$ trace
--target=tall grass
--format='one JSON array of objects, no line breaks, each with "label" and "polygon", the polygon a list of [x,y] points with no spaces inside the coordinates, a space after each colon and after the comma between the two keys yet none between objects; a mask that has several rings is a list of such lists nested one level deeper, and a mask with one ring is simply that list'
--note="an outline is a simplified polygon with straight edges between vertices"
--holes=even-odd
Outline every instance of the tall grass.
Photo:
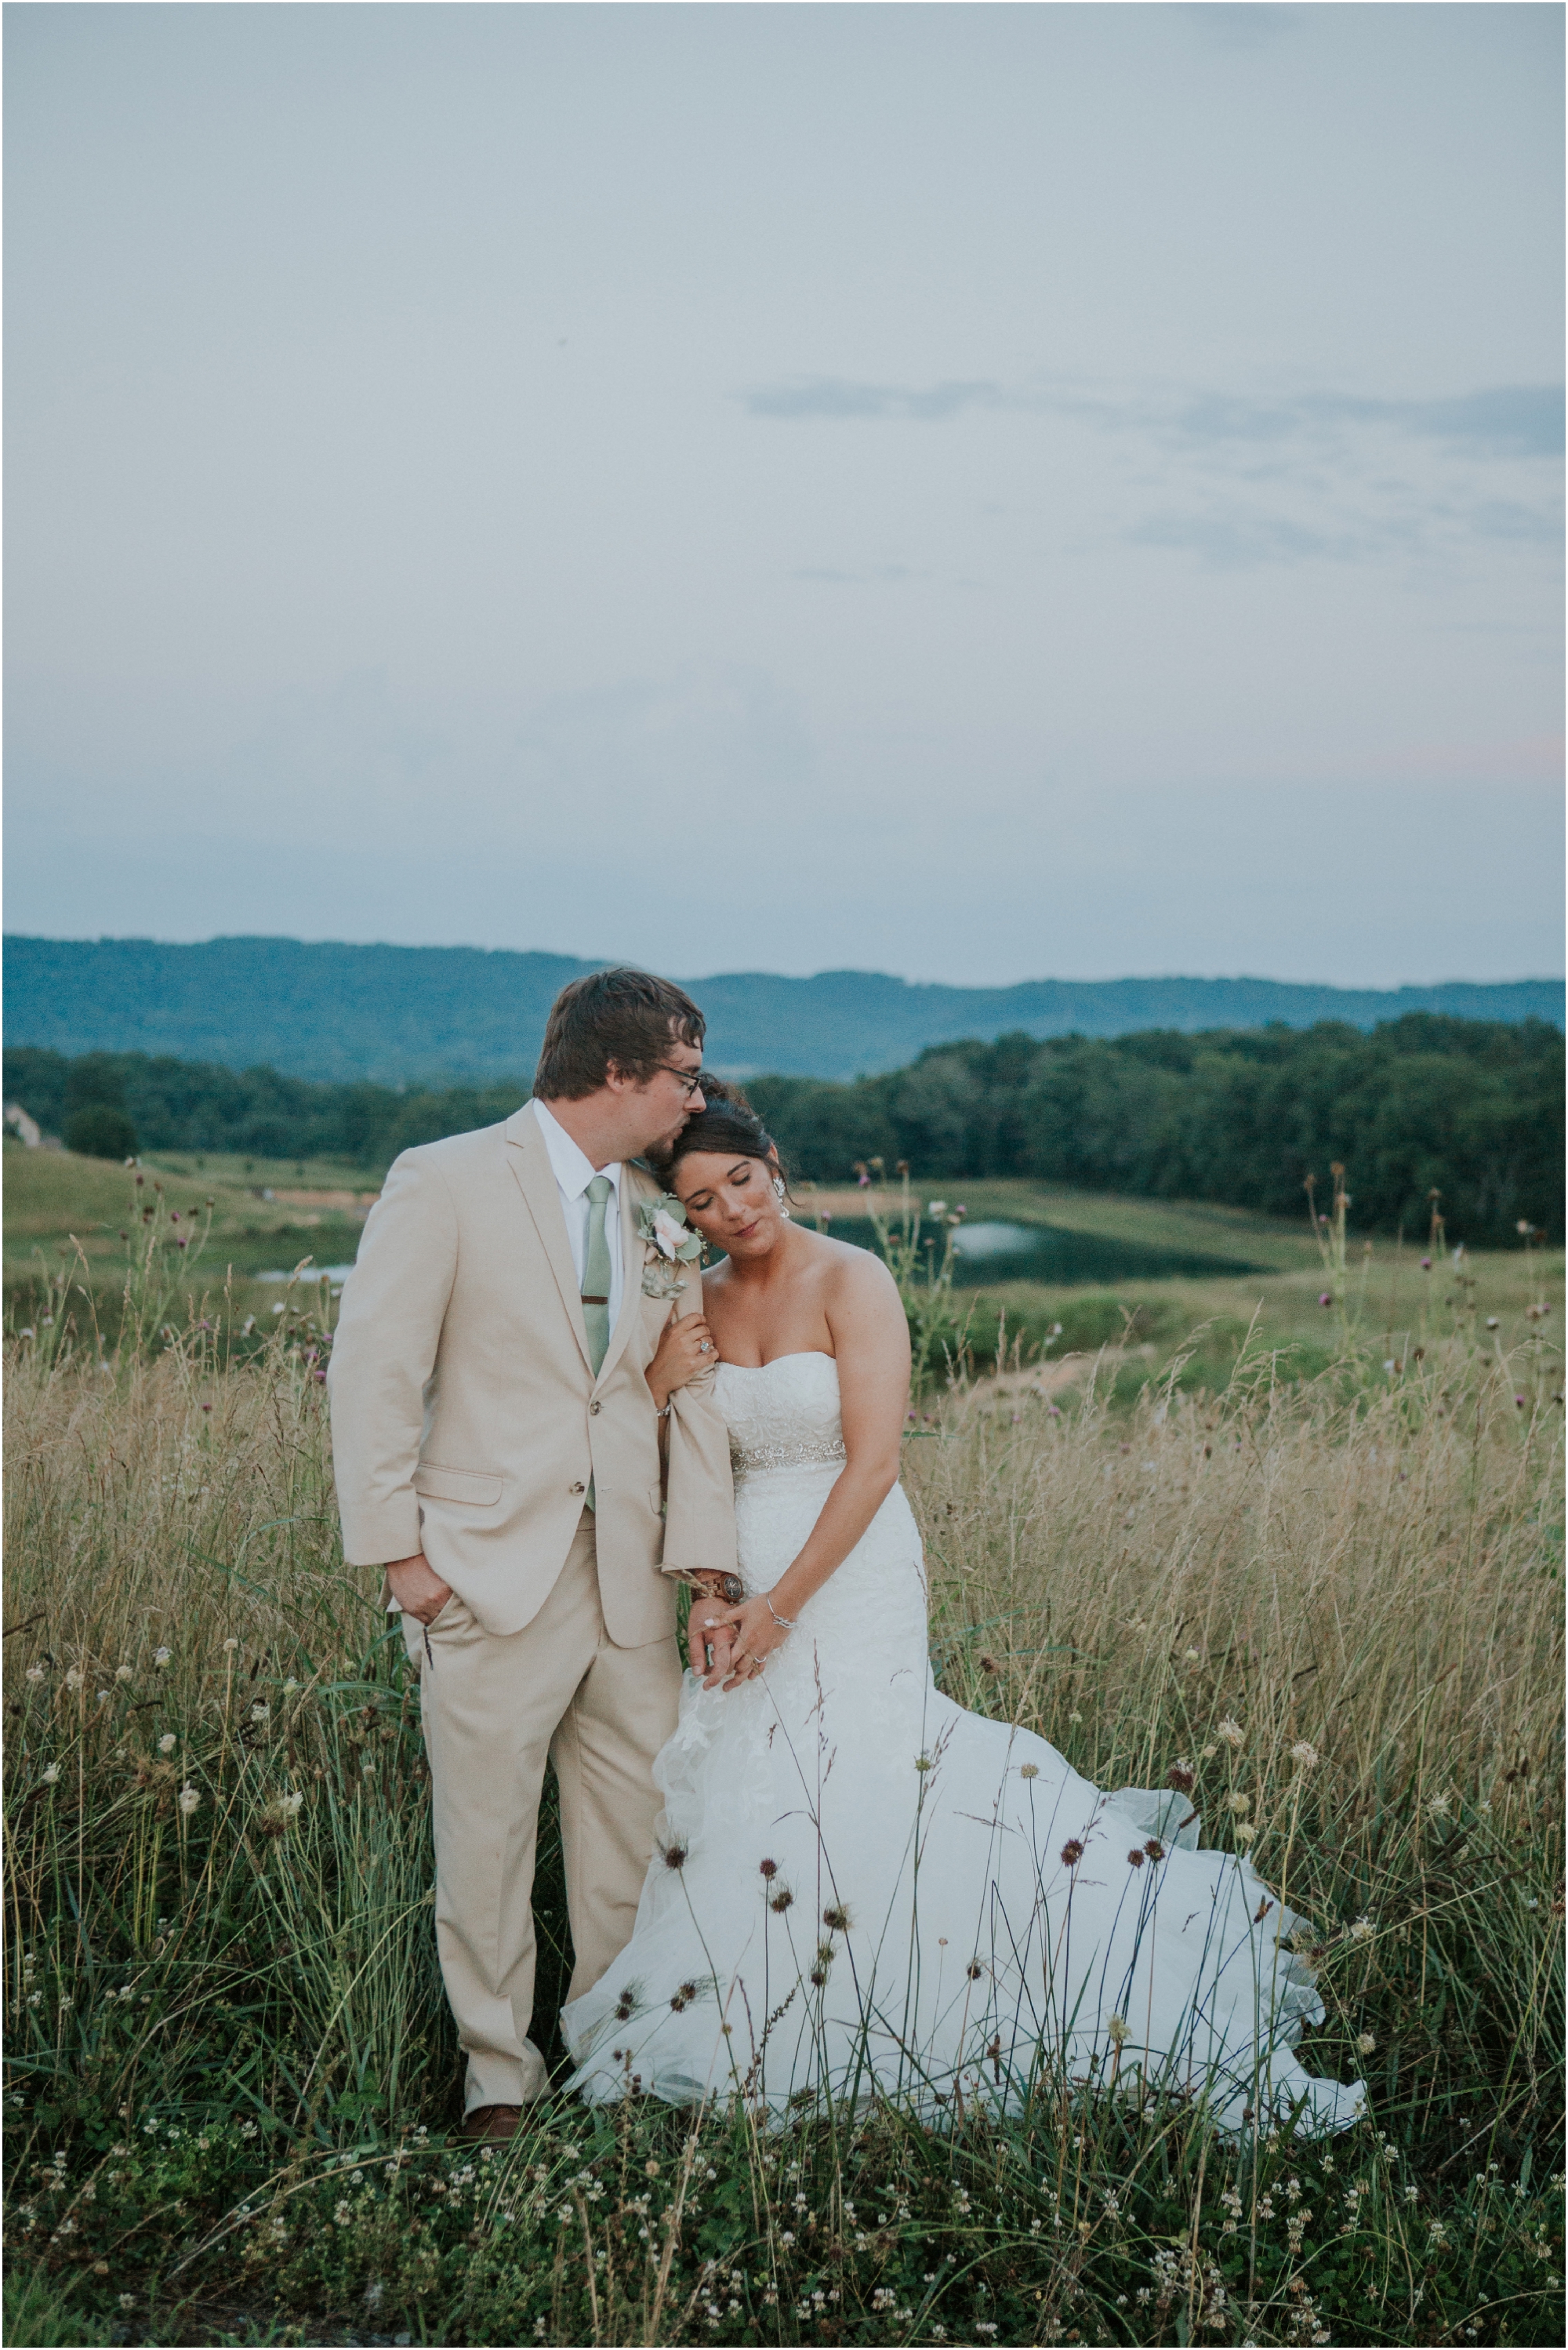
[{"label": "tall grass", "polygon": [[[1065,1408],[999,1381],[949,1391],[910,1440],[908,1476],[933,1569],[933,1651],[943,1687],[969,1706],[1039,1729],[1099,1784],[1157,1784],[1174,1762],[1195,1771],[1207,1841],[1240,1846],[1313,1926],[1328,2021],[1309,2043],[1314,2069],[1368,2079],[1372,2120],[1333,2145],[1219,2141],[1192,2112],[1044,2091],[1023,2116],[931,2132],[898,2110],[813,2115],[782,2136],[741,2112],[545,2106],[504,2155],[453,2147],[458,2066],[433,1963],[425,1772],[401,1647],[337,1547],[319,1364],[322,1333],[292,1302],[265,1343],[202,1316],[161,1352],[79,1343],[64,1318],[11,1346],[7,1398],[8,1974],[14,2342],[239,2342],[339,2338],[462,2342],[1544,2342],[1560,2340],[1559,2114],[1561,1442],[1554,1357],[1445,1338],[1391,1381],[1350,1362],[1304,1386],[1247,1355],[1220,1396],[1149,1385],[1131,1406],[1093,1385]],[[540,1877],[544,2002],[559,1996],[566,1936],[557,1846],[546,1834]]]}]

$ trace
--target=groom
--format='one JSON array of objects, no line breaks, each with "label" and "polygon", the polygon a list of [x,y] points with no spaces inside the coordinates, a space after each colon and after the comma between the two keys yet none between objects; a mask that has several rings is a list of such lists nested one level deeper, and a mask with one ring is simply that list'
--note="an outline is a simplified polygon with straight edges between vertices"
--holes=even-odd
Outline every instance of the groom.
[{"label": "groom", "polygon": [[556,1772],[575,1964],[570,1996],[590,1990],[629,1939],[660,1804],[650,1763],[675,1724],[680,1680],[672,1569],[734,1571],[734,1523],[726,1430],[701,1378],[670,1397],[665,1478],[659,1417],[645,1375],[670,1313],[701,1314],[698,1269],[659,1256],[638,1212],[659,1188],[634,1160],[701,1110],[701,1013],[678,987],[636,970],[607,970],[572,983],[552,1006],[531,1101],[503,1124],[404,1152],[392,1167],[345,1288],[329,1375],[336,1476],[347,1559],[381,1566],[421,1679],[422,1722],[432,1776],[438,1956],[467,2062],[464,2134],[504,2140],[546,2082],[545,2061],[530,2039],[536,1946],[530,1901],[545,1759]]}]

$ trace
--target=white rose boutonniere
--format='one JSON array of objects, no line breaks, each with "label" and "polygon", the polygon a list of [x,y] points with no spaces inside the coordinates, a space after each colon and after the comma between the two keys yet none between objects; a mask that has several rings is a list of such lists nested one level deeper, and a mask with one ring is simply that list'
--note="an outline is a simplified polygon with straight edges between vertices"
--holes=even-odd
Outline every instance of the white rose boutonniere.
[{"label": "white rose boutonniere", "polygon": [[663,1193],[652,1200],[643,1200],[639,1206],[639,1236],[647,1253],[642,1280],[643,1295],[659,1298],[671,1298],[686,1289],[688,1280],[679,1268],[698,1262],[703,1250],[701,1236],[688,1229],[685,1208],[673,1194]]}]

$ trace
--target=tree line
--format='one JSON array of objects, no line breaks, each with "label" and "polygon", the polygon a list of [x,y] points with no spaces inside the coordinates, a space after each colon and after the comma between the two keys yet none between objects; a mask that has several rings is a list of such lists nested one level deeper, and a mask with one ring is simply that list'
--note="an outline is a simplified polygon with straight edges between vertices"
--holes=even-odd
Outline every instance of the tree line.
[{"label": "tree line", "polygon": [[[1023,1177],[1140,1196],[1201,1199],[1288,1215],[1300,1212],[1309,1173],[1326,1193],[1332,1161],[1347,1167],[1360,1227],[1424,1234],[1435,1190],[1451,1232],[1477,1245],[1513,1243],[1521,1221],[1559,1238],[1563,1230],[1563,1072],[1562,1035],[1547,1022],[1485,1023],[1414,1013],[1366,1032],[1343,1024],[1037,1040],[1025,1035],[929,1048],[907,1068],[847,1083],[763,1075],[746,1087],[794,1175],[829,1183],[851,1180],[857,1161],[906,1162],[917,1178]],[[5,1090],[47,1130],[67,1135],[91,1111],[116,1111],[140,1148],[214,1150],[271,1159],[327,1157],[379,1169],[405,1147],[504,1118],[527,1093],[526,1082],[402,1091],[369,1083],[310,1084],[263,1067],[245,1071],[144,1055],[61,1055],[22,1047],[5,1052]]]}]

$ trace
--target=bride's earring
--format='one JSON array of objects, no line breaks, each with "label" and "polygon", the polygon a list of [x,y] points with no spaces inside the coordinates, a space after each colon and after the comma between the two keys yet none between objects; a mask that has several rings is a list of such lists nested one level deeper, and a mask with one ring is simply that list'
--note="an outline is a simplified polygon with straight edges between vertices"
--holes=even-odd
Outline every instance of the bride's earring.
[{"label": "bride's earring", "polygon": [[780,1204],[781,1219],[786,1221],[790,1220],[790,1211],[786,1203],[786,1186],[781,1178],[775,1177],[773,1181],[773,1189],[776,1199]]}]

